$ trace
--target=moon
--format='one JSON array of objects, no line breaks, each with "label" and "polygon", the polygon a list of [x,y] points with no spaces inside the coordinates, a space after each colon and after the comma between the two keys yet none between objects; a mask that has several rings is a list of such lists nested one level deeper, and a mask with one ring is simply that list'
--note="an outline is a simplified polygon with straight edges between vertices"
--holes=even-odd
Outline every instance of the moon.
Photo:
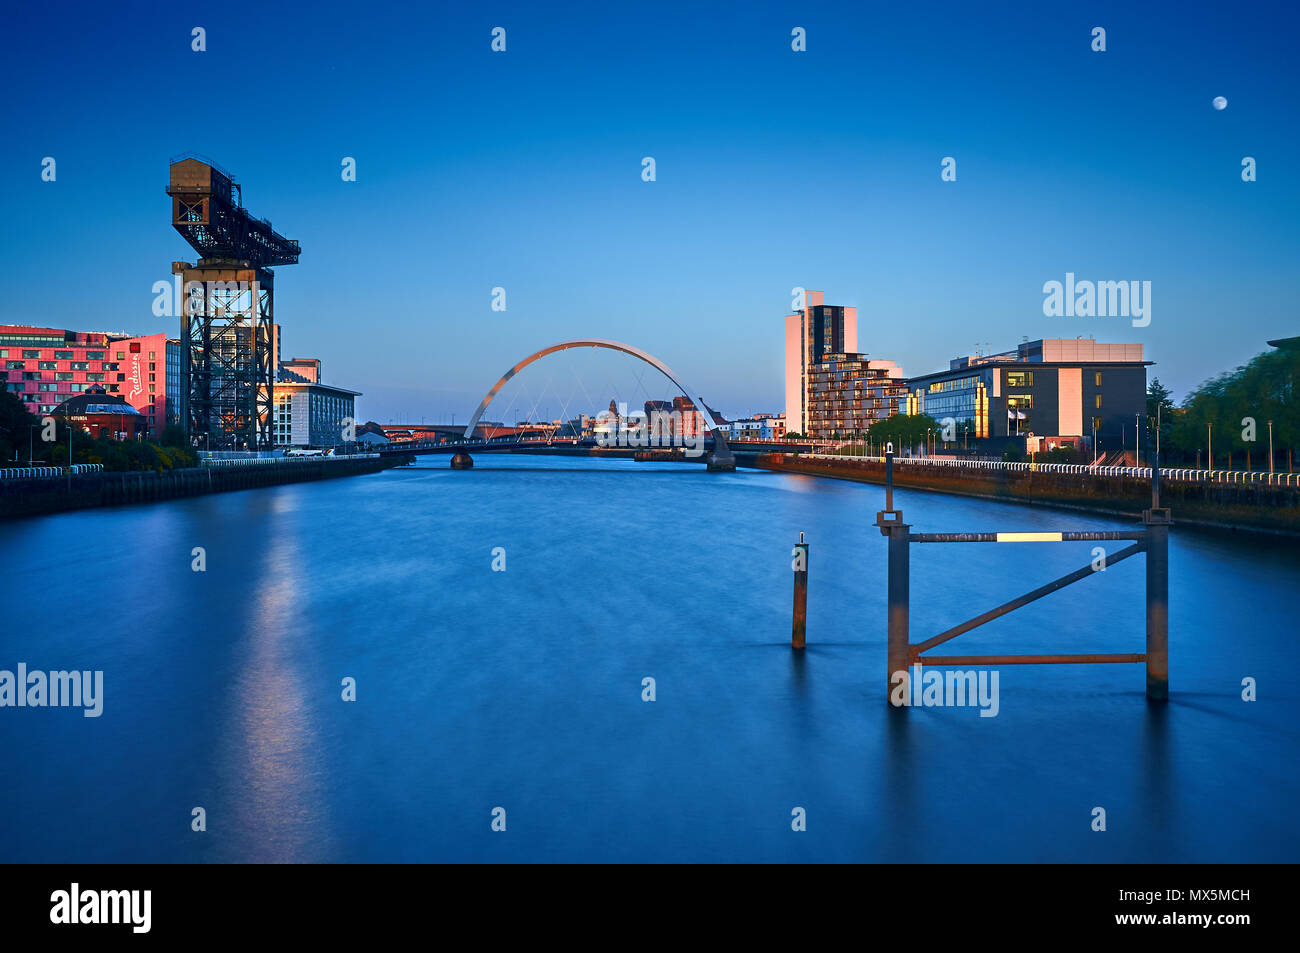
[{"label": "moon", "polygon": [[1218,96],[1213,99],[1213,105],[1216,110],[1222,110],[1226,108],[1227,104],[1226,98],[1222,96]]}]

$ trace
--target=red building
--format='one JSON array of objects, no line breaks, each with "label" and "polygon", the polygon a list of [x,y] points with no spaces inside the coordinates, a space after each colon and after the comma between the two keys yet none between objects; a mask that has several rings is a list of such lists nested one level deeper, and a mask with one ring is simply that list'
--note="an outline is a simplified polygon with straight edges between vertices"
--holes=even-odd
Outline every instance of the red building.
[{"label": "red building", "polygon": [[102,434],[118,440],[139,438],[145,436],[148,428],[144,415],[119,395],[106,394],[99,385],[91,385],[95,389],[71,397],[52,411],[52,416],[66,418],[71,426],[78,427],[96,439]]},{"label": "red building", "polygon": [[178,343],[161,334],[139,337],[16,325],[0,325],[0,386],[18,396],[32,414],[45,415],[75,395],[86,393],[93,385],[100,384],[108,395],[118,395],[141,413],[148,435],[158,436],[177,412],[180,352]]}]

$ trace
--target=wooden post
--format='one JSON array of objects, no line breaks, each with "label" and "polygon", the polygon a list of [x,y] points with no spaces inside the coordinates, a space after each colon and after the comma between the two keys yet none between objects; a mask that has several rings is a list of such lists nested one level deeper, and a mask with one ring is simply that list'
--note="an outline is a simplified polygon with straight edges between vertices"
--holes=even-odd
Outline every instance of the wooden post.
[{"label": "wooden post", "polygon": [[804,533],[800,532],[800,542],[794,546],[792,564],[794,572],[794,596],[792,634],[792,649],[805,649],[806,631],[806,610],[809,546],[804,540]]}]

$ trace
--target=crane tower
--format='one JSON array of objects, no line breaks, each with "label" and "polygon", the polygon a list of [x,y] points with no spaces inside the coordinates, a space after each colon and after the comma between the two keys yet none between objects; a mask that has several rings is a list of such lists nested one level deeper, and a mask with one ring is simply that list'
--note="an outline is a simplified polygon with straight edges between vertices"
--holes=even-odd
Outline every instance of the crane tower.
[{"label": "crane tower", "polygon": [[207,159],[189,154],[171,160],[168,194],[172,199],[172,225],[200,255],[196,264],[173,262],[173,273],[183,276],[181,311],[181,369],[179,417],[190,438],[199,448],[217,450],[266,450],[272,447],[273,390],[277,359],[274,320],[272,266],[298,263],[300,244],[277,233],[268,221],[254,217],[243,206],[241,189],[230,174]]}]

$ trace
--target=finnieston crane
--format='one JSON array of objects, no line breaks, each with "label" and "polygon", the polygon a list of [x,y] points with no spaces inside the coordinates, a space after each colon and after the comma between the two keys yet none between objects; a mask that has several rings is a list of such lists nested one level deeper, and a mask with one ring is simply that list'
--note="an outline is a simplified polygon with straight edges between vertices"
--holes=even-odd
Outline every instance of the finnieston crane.
[{"label": "finnieston crane", "polygon": [[197,264],[173,261],[172,272],[183,275],[184,300],[181,309],[181,369],[179,417],[192,442],[201,448],[217,450],[264,450],[272,448],[273,387],[278,363],[278,330],[274,322],[272,266],[298,263],[300,244],[277,233],[269,221],[254,217],[243,207],[242,190],[230,174],[205,157],[187,154],[171,159],[168,195],[172,197],[172,225],[200,255]]}]

